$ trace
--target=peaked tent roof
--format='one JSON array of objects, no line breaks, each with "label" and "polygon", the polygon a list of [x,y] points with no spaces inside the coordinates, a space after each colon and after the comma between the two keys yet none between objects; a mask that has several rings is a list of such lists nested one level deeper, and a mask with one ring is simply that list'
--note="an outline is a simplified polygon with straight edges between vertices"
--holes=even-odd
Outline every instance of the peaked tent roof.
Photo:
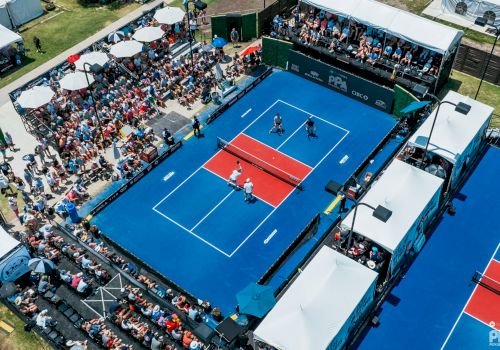
[{"label": "peaked tent roof", "polygon": [[302,0],[302,2],[312,6],[356,21],[377,28],[382,29],[393,35],[397,36],[432,50],[443,54],[447,54],[452,46],[462,38],[463,32],[430,20],[373,0]]},{"label": "peaked tent roof", "polygon": [[[428,150],[441,156],[449,160],[454,164],[459,155],[463,153],[471,141],[484,124],[488,122],[494,110],[493,108],[489,106],[450,90],[442,101],[449,101],[455,104],[462,102],[472,106],[467,116],[455,111],[455,107],[449,104],[442,104],[435,125],[430,141]],[[437,109],[436,108],[425,121],[410,138],[410,143],[424,148],[428,138]]]},{"label": "peaked tent roof", "polygon": [[[360,201],[375,207],[381,205],[392,211],[392,215],[386,223],[374,217],[372,209],[362,206],[358,207],[354,228],[354,232],[358,233],[380,245],[392,253],[404,238],[411,227],[443,183],[442,179],[399,160],[395,159],[388,167]],[[347,217],[341,223],[350,228],[352,224],[353,212],[352,210]]]},{"label": "peaked tent roof", "polygon": [[21,36],[5,27],[2,25],[0,25],[0,49],[5,47],[11,44],[16,42],[20,42],[23,40]]},{"label": "peaked tent roof", "polygon": [[7,233],[4,228],[0,225],[0,260],[8,253],[14,248],[20,244],[20,242]]},{"label": "peaked tent roof", "polygon": [[293,350],[316,349],[325,349],[335,337],[377,278],[378,274],[364,266],[326,246],[323,246],[260,324],[254,332],[255,337],[279,349]]}]

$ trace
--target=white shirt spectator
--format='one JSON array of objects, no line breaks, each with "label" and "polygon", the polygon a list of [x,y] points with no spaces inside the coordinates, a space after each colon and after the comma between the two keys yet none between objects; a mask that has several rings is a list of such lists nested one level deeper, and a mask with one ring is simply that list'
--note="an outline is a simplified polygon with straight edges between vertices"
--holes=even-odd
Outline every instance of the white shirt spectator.
[{"label": "white shirt spectator", "polygon": [[251,194],[253,190],[253,186],[254,186],[252,182],[250,181],[247,182],[246,181],[243,187],[245,192],[245,193],[250,194]]},{"label": "white shirt spectator", "polygon": [[85,292],[85,291],[88,287],[88,285],[84,280],[83,278],[79,283],[76,289],[77,291],[81,293]]}]

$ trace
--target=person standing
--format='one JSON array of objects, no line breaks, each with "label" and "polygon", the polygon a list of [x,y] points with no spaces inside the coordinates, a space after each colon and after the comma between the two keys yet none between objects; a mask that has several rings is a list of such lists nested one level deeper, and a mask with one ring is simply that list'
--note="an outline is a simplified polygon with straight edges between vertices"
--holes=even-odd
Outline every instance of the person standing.
[{"label": "person standing", "polygon": [[275,130],[277,130],[277,132],[280,136],[281,135],[285,132],[284,131],[282,127],[283,121],[281,116],[278,112],[274,117],[273,121],[274,121],[273,127],[269,130],[269,133],[271,133]]},{"label": "person standing", "polygon": [[341,197],[339,209],[339,213],[341,213],[345,212],[346,206],[345,208],[346,202],[346,195],[342,193],[341,195],[340,193]]},{"label": "person standing", "polygon": [[8,148],[13,152],[15,151],[13,140],[11,134],[9,132],[5,132],[4,135],[5,140]]},{"label": "person standing", "polygon": [[254,186],[250,179],[251,178],[247,178],[243,187],[244,191],[244,200],[247,201],[251,202],[253,199],[253,186]]},{"label": "person standing", "polygon": [[25,168],[24,171],[23,175],[26,182],[30,187],[30,189],[32,188],[33,176],[33,175],[28,168]]},{"label": "person standing", "polygon": [[233,28],[230,34],[230,39],[233,45],[233,47],[236,47],[239,41],[239,35],[238,31],[234,28]]},{"label": "person standing", "polygon": [[41,53],[42,51],[41,43],[40,39],[36,36],[33,37],[33,42],[38,53]]},{"label": "person standing", "polygon": [[195,136],[199,137],[201,136],[201,132],[200,131],[201,125],[198,119],[198,117],[199,116],[195,115],[193,121],[192,128],[193,126],[193,132]]},{"label": "person standing", "polygon": [[13,196],[9,196],[8,199],[8,204],[11,209],[15,214],[18,219],[19,219],[19,211],[17,201],[15,197]]},{"label": "person standing", "polygon": [[318,136],[315,134],[316,128],[316,126],[314,122],[311,117],[309,117],[306,122],[306,130],[308,139],[310,140],[311,137],[315,138]]},{"label": "person standing", "polygon": [[232,186],[236,188],[238,187],[237,180],[241,174],[242,172],[242,168],[239,160],[236,161],[237,168],[233,170],[228,180],[228,186]]}]

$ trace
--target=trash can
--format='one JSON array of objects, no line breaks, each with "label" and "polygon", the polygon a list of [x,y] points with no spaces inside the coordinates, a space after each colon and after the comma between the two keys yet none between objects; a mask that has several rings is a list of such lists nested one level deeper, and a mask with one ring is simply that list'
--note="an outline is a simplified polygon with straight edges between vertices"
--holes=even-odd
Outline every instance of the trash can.
[{"label": "trash can", "polygon": [[78,214],[76,206],[71,202],[70,202],[66,204],[66,209],[70,218],[73,224],[74,223],[80,223],[81,221],[81,219],[79,215]]}]

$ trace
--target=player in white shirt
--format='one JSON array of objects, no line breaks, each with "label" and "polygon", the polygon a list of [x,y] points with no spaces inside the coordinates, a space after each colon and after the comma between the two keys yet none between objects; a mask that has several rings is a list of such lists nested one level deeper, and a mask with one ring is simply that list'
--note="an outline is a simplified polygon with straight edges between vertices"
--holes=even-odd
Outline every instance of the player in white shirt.
[{"label": "player in white shirt", "polygon": [[244,195],[245,201],[252,201],[253,199],[253,184],[250,180],[250,178],[247,178],[245,183],[243,186],[244,191]]},{"label": "player in white shirt", "polygon": [[237,180],[238,178],[241,174],[243,169],[242,168],[239,160],[236,161],[237,168],[233,170],[228,180],[228,186],[238,187]]}]

